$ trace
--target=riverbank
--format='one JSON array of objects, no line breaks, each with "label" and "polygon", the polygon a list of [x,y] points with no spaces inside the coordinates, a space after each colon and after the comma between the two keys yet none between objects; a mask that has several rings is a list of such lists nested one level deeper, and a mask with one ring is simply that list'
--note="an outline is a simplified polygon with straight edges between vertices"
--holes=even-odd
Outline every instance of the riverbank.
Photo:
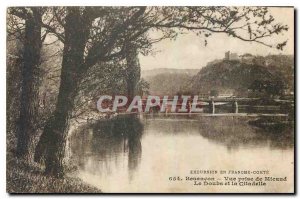
[{"label": "riverbank", "polygon": [[77,178],[66,177],[61,179],[59,179],[44,175],[41,166],[35,163],[29,164],[12,156],[12,154],[7,155],[6,182],[6,189],[8,193],[101,193],[101,190],[100,190],[85,183],[81,180]]}]

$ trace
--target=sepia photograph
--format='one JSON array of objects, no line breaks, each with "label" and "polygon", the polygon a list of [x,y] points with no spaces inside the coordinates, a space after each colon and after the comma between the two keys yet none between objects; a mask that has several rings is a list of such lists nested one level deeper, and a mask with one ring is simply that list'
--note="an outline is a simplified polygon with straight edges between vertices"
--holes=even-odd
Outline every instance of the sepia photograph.
[{"label": "sepia photograph", "polygon": [[295,86],[295,8],[287,6],[79,6],[63,6],[10,6],[6,8],[6,190],[8,194],[70,193],[129,193],[133,194],[148,193],[182,194],[195,193],[203,194],[274,193],[295,194]]}]

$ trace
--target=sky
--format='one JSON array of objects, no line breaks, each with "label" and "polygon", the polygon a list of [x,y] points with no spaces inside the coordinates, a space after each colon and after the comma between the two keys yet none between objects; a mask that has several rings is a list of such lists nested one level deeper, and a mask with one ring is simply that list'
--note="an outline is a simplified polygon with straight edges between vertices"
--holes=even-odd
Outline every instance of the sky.
[{"label": "sky", "polygon": [[269,8],[270,14],[272,14],[276,21],[289,26],[289,30],[282,35],[276,35],[269,39],[276,41],[283,41],[288,38],[288,42],[283,51],[278,50],[274,48],[270,48],[253,42],[246,42],[235,38],[229,37],[224,34],[214,34],[207,39],[208,43],[205,47],[203,43],[204,39],[192,33],[181,35],[174,41],[166,40],[160,42],[154,45],[155,55],[149,55],[147,56],[139,55],[141,67],[142,70],[146,70],[160,68],[195,69],[199,69],[206,65],[207,62],[224,58],[225,51],[230,51],[239,55],[246,53],[250,53],[254,55],[282,54],[294,54],[294,8],[273,8]]}]

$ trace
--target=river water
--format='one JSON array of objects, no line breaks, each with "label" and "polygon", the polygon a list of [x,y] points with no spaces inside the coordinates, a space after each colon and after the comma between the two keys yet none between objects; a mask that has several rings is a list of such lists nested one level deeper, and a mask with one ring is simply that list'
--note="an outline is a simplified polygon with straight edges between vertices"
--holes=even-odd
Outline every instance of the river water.
[{"label": "river water", "polygon": [[[227,192],[288,192],[293,191],[294,145],[294,135],[292,126],[272,129],[266,129],[258,128],[248,124],[249,119],[253,121],[253,117],[238,116],[236,115],[228,116],[190,115],[157,115],[131,116],[120,116],[108,121],[101,121],[93,125],[80,127],[70,138],[70,151],[72,164],[77,165],[77,172],[73,174],[90,184],[99,188],[104,192]],[[255,172],[261,171],[268,172],[270,177],[288,177],[286,182],[268,182],[266,186],[200,186],[194,185],[194,181],[185,181],[185,176],[208,177],[215,177],[216,181],[221,181],[225,178],[219,172],[213,176],[206,174],[190,175],[191,170],[227,170],[239,170]],[[179,177],[184,180],[180,181],[170,181],[169,177]],[[255,177],[260,176],[252,173],[249,177]],[[234,177],[245,177],[241,174]],[[229,173],[227,176],[233,177]]]}]

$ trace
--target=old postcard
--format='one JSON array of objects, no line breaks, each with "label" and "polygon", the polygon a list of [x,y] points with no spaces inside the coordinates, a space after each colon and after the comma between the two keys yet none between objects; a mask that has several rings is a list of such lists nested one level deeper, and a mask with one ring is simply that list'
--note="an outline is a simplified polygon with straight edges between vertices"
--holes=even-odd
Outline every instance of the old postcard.
[{"label": "old postcard", "polygon": [[164,6],[154,6],[62,7],[9,7],[6,14],[7,30],[7,79],[7,122],[7,147],[6,188],[8,193],[295,193],[294,127],[295,123],[294,8],[286,7]]}]

